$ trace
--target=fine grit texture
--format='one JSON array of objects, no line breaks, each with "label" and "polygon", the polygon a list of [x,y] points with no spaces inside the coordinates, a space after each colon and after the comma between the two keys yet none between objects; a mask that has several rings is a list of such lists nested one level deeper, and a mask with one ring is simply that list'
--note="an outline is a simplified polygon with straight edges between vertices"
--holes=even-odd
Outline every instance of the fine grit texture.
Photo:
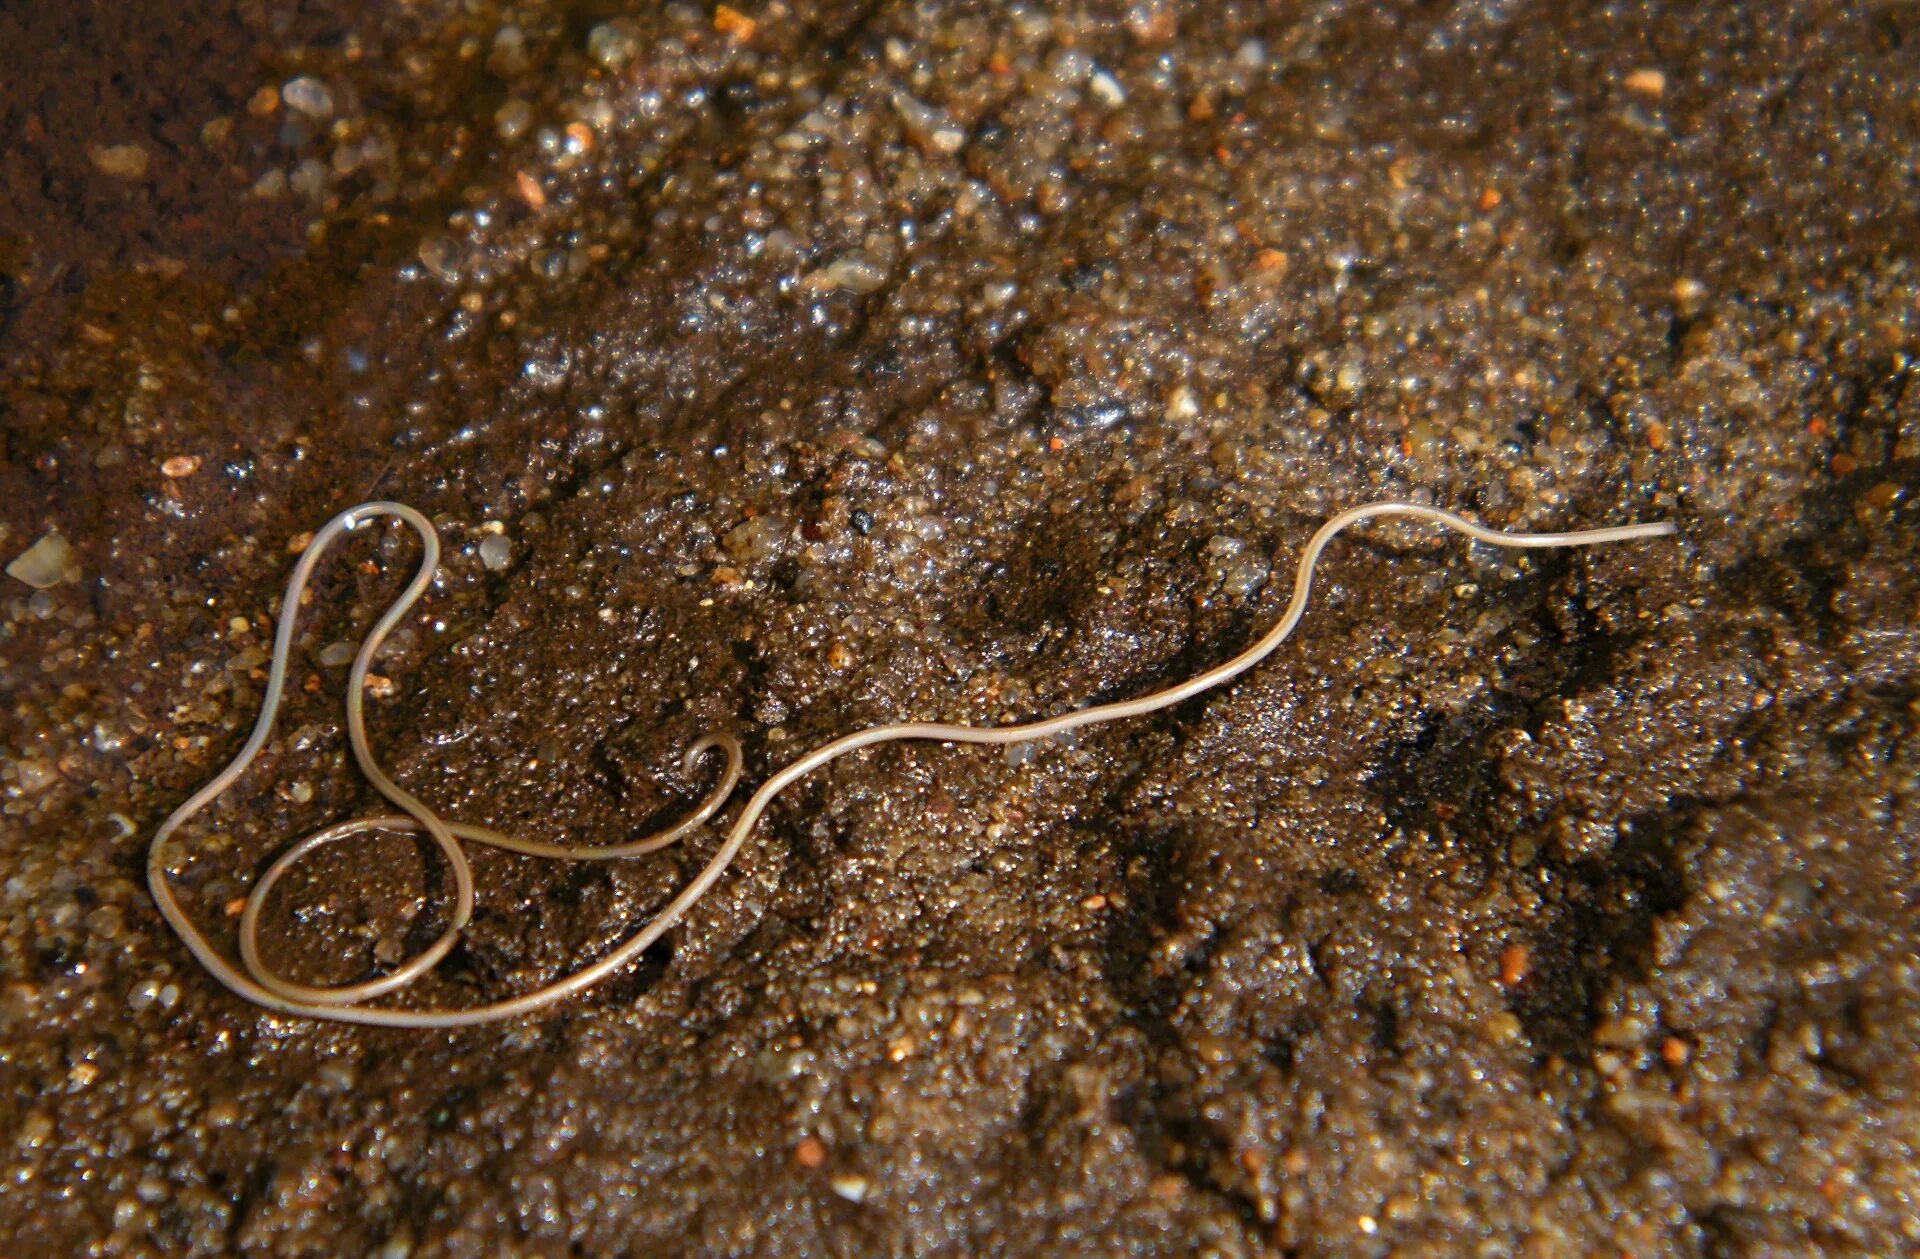
[{"label": "fine grit texture", "polygon": [[[0,1254],[31,1256],[873,1256],[1901,1255],[1920,1247],[1920,707],[1920,258],[1920,20],[1912,3],[902,2],[126,0],[0,5]],[[892,742],[840,758],[783,791],[713,890],[617,976],[526,1017],[457,1030],[369,1029],[266,1012],[216,983],[166,924],[145,879],[153,831],[238,753],[261,706],[288,571],[327,519],[368,499],[418,507],[444,544],[438,575],[363,672],[368,737],[397,784],[448,818],[562,845],[621,844],[684,818],[723,767],[682,757],[710,732],[738,740],[744,794],[834,737],[897,721],[1004,725],[1151,694],[1231,659],[1275,623],[1313,530],[1355,503],[1413,501],[1517,533],[1672,520],[1674,539],[1513,553],[1395,520],[1349,530],[1325,552],[1302,628],[1258,668],[1164,710],[1003,749]],[[386,807],[351,760],[340,701],[359,644],[420,561],[411,532],[368,527],[337,541],[308,591],[277,729],[243,777],[172,842],[170,887],[227,957],[258,879],[297,836]],[[559,862],[475,847],[473,914],[439,966],[384,1004],[452,1010],[535,990],[620,947],[714,857],[733,811],[631,861]],[[456,873],[421,836],[385,831],[326,846],[287,871],[257,914],[262,966],[308,986],[388,977],[446,932]]]}]

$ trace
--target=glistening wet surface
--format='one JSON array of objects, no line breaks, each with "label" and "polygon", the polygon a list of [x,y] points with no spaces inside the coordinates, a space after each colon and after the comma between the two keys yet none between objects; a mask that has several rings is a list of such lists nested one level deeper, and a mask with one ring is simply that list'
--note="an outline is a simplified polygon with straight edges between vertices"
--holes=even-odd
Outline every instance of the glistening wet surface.
[{"label": "glistening wet surface", "polygon": [[[1920,1247],[1916,518],[1920,35],[1908,5],[971,5],[229,4],[6,8],[0,110],[0,663],[0,1249],[19,1254],[1888,1255]],[[709,730],[740,738],[750,785],[832,736],[887,720],[1020,721],[1152,690],[1228,657],[1272,623],[1297,549],[1327,515],[1383,496],[1431,502],[1513,530],[1674,519],[1680,541],[1518,557],[1390,522],[1336,541],[1297,637],[1250,675],[1169,711],[1025,749],[884,746],[843,760],[784,794],[721,885],[631,971],[547,1014],[453,1034],[365,1030],[269,1015],[218,988],[159,920],[142,881],[151,829],[238,749],[256,713],[279,595],[305,533],[370,496],[415,504],[439,526],[446,567],[375,667],[372,738],[398,779],[452,818],[579,842],[619,842],[696,801],[680,755]],[[181,839],[177,883],[197,921],[225,944],[252,879],[297,834],[381,805],[347,761],[339,698],[353,644],[418,562],[410,534],[369,529],[330,556],[305,610],[290,706],[254,771]],[[404,1002],[470,1005],[547,983],[620,942],[713,852],[711,827],[678,850],[603,866],[474,853],[479,909],[455,956]],[[262,927],[270,965],[313,982],[364,979],[432,940],[446,914],[446,872],[408,836],[336,846],[287,877]]]}]

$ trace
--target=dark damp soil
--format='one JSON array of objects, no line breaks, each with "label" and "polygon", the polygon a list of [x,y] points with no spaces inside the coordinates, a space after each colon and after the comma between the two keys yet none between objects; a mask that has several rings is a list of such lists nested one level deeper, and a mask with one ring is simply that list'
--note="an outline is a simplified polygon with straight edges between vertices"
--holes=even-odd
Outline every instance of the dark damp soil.
[{"label": "dark damp soil", "polygon": [[[0,7],[0,557],[48,587],[0,577],[0,1250],[11,1255],[1895,1255],[1920,1248],[1920,374],[1920,11],[1905,3],[770,4],[151,2]],[[1378,496],[1422,498],[1516,529],[1675,519],[1681,540],[1515,559],[1391,524],[1337,542],[1299,637],[1242,680],[1159,715],[1019,751],[896,745],[840,762],[784,795],[723,883],[633,971],[548,1014],[456,1034],[381,1032],[268,1016],[217,987],[160,922],[141,880],[151,828],[236,751],[255,715],[277,601],[301,534],[370,495],[414,503],[440,523],[447,566],[380,666],[374,739],[400,780],[457,819],[610,842],[694,797],[674,766],[703,731],[736,733],[754,782],[828,737],[893,718],[1009,720],[1146,691],[1228,656],[1271,621],[1298,546],[1326,514]],[[379,804],[345,757],[338,658],[405,581],[413,541],[360,535],[327,562],[296,649],[295,691],[266,755],[181,843],[179,883],[200,923],[230,946],[232,903],[292,836]],[[406,1002],[466,1005],[544,983],[621,940],[718,842],[705,831],[684,851],[584,868],[477,853],[481,908],[459,952]],[[443,922],[444,874],[408,841],[371,837],[316,858],[269,906],[269,961],[312,980],[362,977]]]}]

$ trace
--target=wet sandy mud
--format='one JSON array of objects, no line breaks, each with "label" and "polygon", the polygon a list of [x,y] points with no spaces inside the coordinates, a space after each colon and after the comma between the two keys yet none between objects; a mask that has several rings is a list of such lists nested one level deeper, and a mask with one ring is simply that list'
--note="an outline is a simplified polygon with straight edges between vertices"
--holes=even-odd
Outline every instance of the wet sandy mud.
[{"label": "wet sandy mud", "polygon": [[[5,7],[0,134],[0,886],[0,1250],[17,1255],[1892,1255],[1920,1248],[1919,585],[1915,564],[1920,342],[1920,26],[1912,5],[1176,4],[229,3]],[[1244,679],[1165,713],[1027,749],[888,746],[837,763],[784,795],[718,889],[632,971],[551,1013],[460,1033],[379,1032],[266,1015],[213,984],[160,921],[141,881],[151,828],[236,751],[256,713],[279,595],[303,533],[369,496],[414,503],[440,524],[446,568],[378,665],[373,737],[399,779],[453,818],[584,841],[619,841],[697,798],[678,759],[706,731],[739,736],[753,782],[833,735],[891,719],[1022,720],[1150,690],[1233,654],[1277,615],[1295,551],[1324,516],[1372,497],[1413,497],[1520,530],[1674,519],[1679,541],[1516,558],[1396,524],[1339,540],[1296,640]],[[346,655],[417,562],[413,540],[361,534],[326,563],[296,648],[296,690],[262,761],[178,846],[177,882],[198,922],[225,943],[249,882],[293,836],[379,804],[348,762],[338,706]],[[543,984],[618,943],[713,851],[710,829],[684,849],[606,867],[475,853],[481,906],[457,954],[405,1002],[468,1005]],[[445,912],[445,874],[411,838],[384,835],[326,852],[287,880],[268,908],[269,962],[312,981],[365,978],[433,938]]]}]

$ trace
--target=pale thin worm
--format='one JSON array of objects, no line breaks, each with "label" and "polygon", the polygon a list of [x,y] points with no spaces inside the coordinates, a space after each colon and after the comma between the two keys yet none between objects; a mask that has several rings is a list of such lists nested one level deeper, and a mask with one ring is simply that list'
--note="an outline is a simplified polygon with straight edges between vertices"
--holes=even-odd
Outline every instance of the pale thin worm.
[{"label": "pale thin worm", "polygon": [[[700,754],[718,747],[728,762],[721,778],[686,819],[665,831],[617,846],[585,847],[525,840],[480,827],[445,821],[388,777],[374,760],[364,732],[363,691],[369,665],[385,638],[425,590],[438,566],[438,538],[428,519],[401,503],[366,503],[344,511],[314,535],[293,571],[281,612],[261,714],[249,739],[230,764],[171,814],[155,832],[149,854],[148,881],[158,908],[195,956],[222,985],[254,1003],[277,1012],[361,1024],[422,1029],[467,1026],[538,1011],[589,987],[628,965],[677,923],[726,870],[773,799],[791,783],[844,754],[886,742],[908,740],[1010,745],[1164,709],[1227,682],[1261,662],[1289,637],[1304,613],[1317,560],[1331,539],[1354,522],[1397,514],[1444,526],[1479,542],[1518,549],[1572,547],[1671,536],[1676,527],[1664,522],[1545,534],[1508,534],[1486,528],[1451,512],[1412,503],[1383,501],[1356,506],[1329,519],[1313,534],[1298,560],[1290,602],[1275,626],[1238,656],[1174,686],[1137,698],[1094,706],[1035,722],[999,727],[913,722],[874,727],[835,739],[780,769],[753,792],[714,855],[654,918],[604,957],[556,981],[519,996],[461,1009],[404,1010],[363,1004],[409,984],[443,960],[472,916],[473,880],[460,838],[534,856],[607,861],[666,847],[721,809],[741,775],[741,746],[731,735],[709,734],[692,745],[682,763],[688,773]],[[218,951],[187,915],[172,893],[165,861],[165,844],[179,827],[227,789],[259,753],[270,735],[284,688],[299,599],[322,552],[339,535],[383,515],[400,519],[422,537],[423,557],[419,572],[366,636],[348,675],[347,734],[357,763],[375,788],[404,811],[398,816],[355,819],[323,829],[297,842],[268,867],[246,900],[238,932],[244,972]],[[333,987],[306,986],[272,974],[257,955],[258,916],[270,890],[294,863],[321,846],[369,829],[427,832],[454,871],[455,895],[448,926],[429,947],[378,979]]]}]

